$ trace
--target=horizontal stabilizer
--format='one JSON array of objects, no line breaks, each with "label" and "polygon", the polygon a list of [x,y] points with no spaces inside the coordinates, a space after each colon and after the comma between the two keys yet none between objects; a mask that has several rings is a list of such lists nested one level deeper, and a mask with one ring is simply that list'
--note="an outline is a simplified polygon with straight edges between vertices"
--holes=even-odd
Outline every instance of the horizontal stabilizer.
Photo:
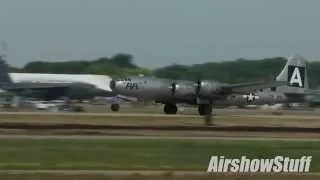
[{"label": "horizontal stabilizer", "polygon": [[305,94],[308,95],[320,95],[320,90],[307,89],[306,91],[305,89]]}]

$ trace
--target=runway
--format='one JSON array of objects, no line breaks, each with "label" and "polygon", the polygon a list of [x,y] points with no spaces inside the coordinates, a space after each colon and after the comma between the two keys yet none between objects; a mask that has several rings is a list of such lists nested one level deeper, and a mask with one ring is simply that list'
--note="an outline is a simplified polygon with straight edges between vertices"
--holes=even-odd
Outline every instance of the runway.
[{"label": "runway", "polygon": [[68,123],[62,124],[53,124],[21,123],[0,123],[0,129],[13,129],[36,130],[142,130],[165,131],[210,131],[215,132],[219,131],[230,132],[275,132],[306,133],[320,133],[320,127],[286,127],[264,126],[201,126],[179,125],[105,125],[83,124],[72,124]]},{"label": "runway", "polygon": [[[9,129],[13,130],[17,129],[24,130],[77,130],[81,131],[94,130],[102,130],[104,131],[117,130],[130,131],[128,130],[143,131],[149,130],[156,131],[179,131],[228,132],[268,132],[277,133],[281,132],[300,133],[320,133],[320,116],[314,115],[305,115],[308,111],[299,111],[301,115],[278,115],[266,114],[266,111],[246,110],[224,110],[216,114],[221,114],[214,117],[215,126],[204,126],[204,120],[202,116],[196,115],[186,115],[182,114],[172,115],[161,114],[139,113],[99,113],[49,112],[0,112],[0,129]],[[247,115],[246,112],[256,113]],[[313,111],[313,113],[320,113],[320,111]],[[285,111],[289,113],[294,111]],[[230,115],[226,112],[232,112]]]},{"label": "runway", "polygon": [[[58,116],[75,117],[79,116],[90,117],[90,116],[95,117],[140,117],[161,118],[198,118],[202,116],[197,115],[193,115],[177,114],[173,115],[163,114],[138,113],[102,113],[74,112],[38,112],[0,112],[0,116],[6,115],[25,116]],[[266,111],[258,112],[254,112],[253,113],[251,109],[249,112],[244,111],[236,112],[218,112],[213,116],[217,118],[222,117],[241,117],[264,118],[277,118],[281,119],[285,118],[298,119],[320,119],[320,112],[311,112],[307,111],[307,112],[303,111],[299,112],[293,111],[288,111],[282,115],[275,115],[270,112],[264,112]]]},{"label": "runway", "polygon": [[35,116],[39,115],[58,116],[86,116],[105,117],[200,117],[197,115],[180,115],[182,114],[174,115],[160,114],[140,113],[99,113],[79,112],[43,112],[39,111],[37,112],[0,112],[0,115],[31,115]]},{"label": "runway", "polygon": [[[185,110],[174,115],[163,114],[163,113],[156,110],[156,108],[154,112],[150,111],[144,112],[138,110],[133,113],[133,110],[129,111],[109,112],[60,112],[38,111],[31,112],[21,111],[8,112],[6,111],[0,111],[0,115],[36,115],[47,115],[54,116],[52,115],[67,116],[82,116],[105,117],[161,117],[165,118],[169,117],[171,118],[178,117],[195,118],[200,117],[194,109],[195,108],[185,108]],[[320,117],[320,109],[300,110],[272,110],[250,109],[232,109],[227,108],[223,109],[214,109],[213,112],[217,117],[226,116],[256,117],[271,118],[271,117],[286,118],[297,118],[312,119],[316,118],[320,120],[319,115]],[[273,114],[276,112],[280,114],[277,115]]]}]

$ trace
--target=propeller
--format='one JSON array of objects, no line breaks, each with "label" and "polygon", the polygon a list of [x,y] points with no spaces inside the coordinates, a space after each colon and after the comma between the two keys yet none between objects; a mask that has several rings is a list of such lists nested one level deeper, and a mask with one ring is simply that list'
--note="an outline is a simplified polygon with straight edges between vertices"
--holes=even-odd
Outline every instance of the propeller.
[{"label": "propeller", "polygon": [[177,88],[180,86],[176,83],[175,82],[171,83],[171,85],[169,87],[171,94],[174,95],[177,90]]},{"label": "propeller", "polygon": [[198,80],[194,85],[196,93],[197,94],[199,94],[202,84],[201,80]]},{"label": "propeller", "polygon": [[112,91],[113,90],[114,90],[116,86],[116,81],[115,80],[111,80],[109,85]]}]

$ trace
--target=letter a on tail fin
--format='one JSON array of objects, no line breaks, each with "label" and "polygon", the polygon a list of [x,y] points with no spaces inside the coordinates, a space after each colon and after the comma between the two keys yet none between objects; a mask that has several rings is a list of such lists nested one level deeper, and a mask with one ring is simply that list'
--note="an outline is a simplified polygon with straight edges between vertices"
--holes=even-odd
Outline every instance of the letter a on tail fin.
[{"label": "letter a on tail fin", "polygon": [[295,92],[300,93],[298,92],[302,93],[302,90],[308,89],[308,82],[306,66],[307,66],[306,60],[299,55],[295,55],[289,57],[284,67],[279,75],[277,76],[276,81],[282,81],[287,82],[287,86],[286,87],[288,91],[293,93]]},{"label": "letter a on tail fin", "polygon": [[303,67],[293,66],[289,65],[288,68],[288,86],[290,86],[304,88],[305,80],[305,68]]}]

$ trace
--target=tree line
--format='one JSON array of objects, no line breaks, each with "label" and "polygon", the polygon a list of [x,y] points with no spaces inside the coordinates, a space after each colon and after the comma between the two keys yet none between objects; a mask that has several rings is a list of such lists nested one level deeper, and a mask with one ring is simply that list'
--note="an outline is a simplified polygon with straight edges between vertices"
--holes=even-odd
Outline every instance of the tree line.
[{"label": "tree line", "polygon": [[151,74],[150,70],[136,66],[133,62],[133,56],[129,54],[116,54],[115,56],[109,57],[102,57],[95,60],[75,60],[59,62],[34,61],[26,64],[23,68],[19,68],[11,67],[11,72],[37,73],[46,73],[67,74],[95,74],[117,76],[123,76],[139,74],[147,74],[147,75]]},{"label": "tree line", "polygon": [[[58,62],[35,61],[27,64],[22,68],[11,67],[11,72],[43,73],[54,73],[77,74],[92,74],[109,75],[113,77],[122,77],[132,75],[137,75],[141,74],[174,79],[195,80],[202,79],[215,80],[230,83],[236,83],[252,81],[270,80],[275,78],[280,72],[284,66],[287,59],[282,57],[278,57],[252,60],[244,59],[237,59],[232,61],[216,62],[210,62],[201,64],[185,65],[175,64],[152,70],[138,66],[133,63],[133,56],[129,54],[117,54],[111,57],[104,57],[94,60],[77,60]],[[320,86],[320,62],[308,62],[307,69],[310,86],[314,88]]]}]

